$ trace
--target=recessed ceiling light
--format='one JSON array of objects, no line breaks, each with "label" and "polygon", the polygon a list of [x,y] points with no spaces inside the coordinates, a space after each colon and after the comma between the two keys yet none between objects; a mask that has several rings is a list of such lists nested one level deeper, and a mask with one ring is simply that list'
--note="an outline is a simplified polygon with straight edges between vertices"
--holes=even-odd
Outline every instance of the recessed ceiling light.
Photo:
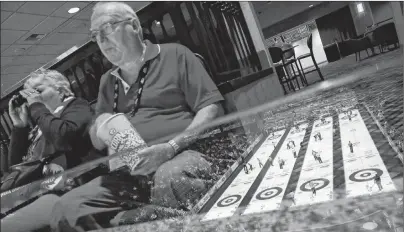
[{"label": "recessed ceiling light", "polygon": [[364,223],[362,227],[366,230],[373,230],[377,228],[379,226],[374,222],[368,222]]},{"label": "recessed ceiling light", "polygon": [[314,6],[312,5],[309,6],[310,8]]},{"label": "recessed ceiling light", "polygon": [[72,14],[76,13],[81,9],[77,7],[74,7],[70,9],[69,8],[68,13]]},{"label": "recessed ceiling light", "polygon": [[363,3],[358,3],[357,5],[357,9],[358,13],[363,13],[364,12],[364,8]]}]

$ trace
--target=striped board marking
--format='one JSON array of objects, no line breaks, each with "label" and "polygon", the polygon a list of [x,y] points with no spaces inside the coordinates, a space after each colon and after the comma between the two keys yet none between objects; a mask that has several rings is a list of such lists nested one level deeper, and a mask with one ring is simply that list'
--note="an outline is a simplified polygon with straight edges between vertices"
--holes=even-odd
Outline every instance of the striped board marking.
[{"label": "striped board marking", "polygon": [[215,203],[213,207],[205,214],[201,221],[205,221],[222,218],[231,217],[237,209],[241,202],[244,197],[259,174],[263,166],[259,164],[265,164],[284,134],[286,130],[284,128],[283,130],[275,132],[267,137],[264,142],[251,158],[248,163],[251,165],[252,169],[251,171],[249,165],[245,166],[249,169],[248,175],[244,170],[241,170],[232,182]]}]

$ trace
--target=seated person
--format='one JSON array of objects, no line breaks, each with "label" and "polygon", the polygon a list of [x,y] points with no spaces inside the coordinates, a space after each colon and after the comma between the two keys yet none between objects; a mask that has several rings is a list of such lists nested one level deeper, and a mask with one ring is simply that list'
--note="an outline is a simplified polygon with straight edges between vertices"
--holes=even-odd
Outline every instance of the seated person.
[{"label": "seated person", "polygon": [[[86,155],[91,147],[91,143],[87,134],[87,130],[93,114],[87,100],[76,98],[70,88],[70,84],[65,76],[57,71],[53,70],[45,70],[32,73],[24,85],[24,89],[19,93],[25,98],[27,102],[20,106],[13,105],[13,100],[18,96],[13,96],[9,103],[9,113],[14,127],[11,136],[9,151],[9,164],[10,166],[24,162],[34,161],[53,154],[60,153],[65,155],[55,158],[50,164],[45,166],[44,173],[50,173],[62,171],[66,169],[71,168],[81,163],[81,158]],[[29,125],[36,125],[31,131]]]},{"label": "seated person", "polygon": [[[14,126],[11,136],[9,151],[9,162],[10,166],[24,162],[28,162],[38,160],[49,155],[60,153],[60,156],[55,157],[50,163],[44,166],[38,178],[53,174],[74,167],[81,163],[82,156],[86,156],[91,147],[91,141],[88,135],[88,128],[92,118],[93,113],[87,101],[79,98],[75,98],[68,81],[64,75],[54,70],[45,70],[32,73],[24,85],[24,89],[19,93],[26,99],[26,103],[20,106],[14,104],[15,95],[9,102],[9,111],[12,122]],[[43,207],[41,202],[41,211],[29,205],[18,211],[31,210],[31,214],[19,214],[17,211],[14,216],[15,221],[6,217],[1,221],[2,231],[29,231],[24,228],[19,230],[17,225],[32,224],[29,220],[36,222],[46,215],[49,219],[49,214],[53,206],[47,207]],[[52,196],[46,196],[49,202],[55,202],[58,197]],[[37,125],[31,130],[30,125]]]},{"label": "seated person", "polygon": [[[116,67],[104,74],[101,80],[96,111],[96,115],[108,116],[117,113],[125,113],[142,138],[146,141],[148,147],[137,154],[140,159],[138,166],[128,175],[114,173],[106,176],[101,176],[65,194],[55,206],[52,213],[51,226],[55,231],[62,231],[81,226],[80,222],[89,218],[97,219],[97,215],[114,214],[108,218],[112,225],[122,224],[127,220],[133,220],[134,210],[142,210],[141,206],[126,208],[125,202],[133,202],[133,195],[123,193],[132,191],[140,176],[145,177],[145,188],[150,194],[145,204],[150,204],[169,208],[189,210],[208,189],[207,180],[211,182],[212,174],[210,163],[203,158],[201,153],[186,148],[197,140],[195,129],[210,122],[224,112],[220,104],[223,98],[198,58],[187,48],[178,44],[154,44],[142,38],[142,30],[138,17],[131,7],[123,3],[100,2],[94,7],[91,22],[92,37],[98,44],[103,54]],[[102,149],[104,145],[96,135],[98,121],[90,128],[90,136],[95,147]],[[86,229],[96,229],[97,227],[92,228],[87,224]]]}]

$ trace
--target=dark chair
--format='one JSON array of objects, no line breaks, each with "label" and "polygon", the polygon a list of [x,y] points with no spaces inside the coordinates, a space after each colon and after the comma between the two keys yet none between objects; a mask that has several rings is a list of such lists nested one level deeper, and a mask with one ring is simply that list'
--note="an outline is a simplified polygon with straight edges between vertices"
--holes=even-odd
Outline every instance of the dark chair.
[{"label": "dark chair", "polygon": [[[312,40],[312,36],[311,34],[307,40],[307,45],[310,50],[310,53],[307,53],[298,57],[297,59],[300,65],[301,71],[302,69],[303,76],[307,84],[306,76],[305,75],[312,72],[317,71],[321,80],[324,80],[323,76],[320,70],[316,61],[313,53]],[[302,59],[309,58],[307,57],[311,57],[312,60],[314,64],[315,68],[314,70],[311,70],[307,72],[304,72],[304,70],[302,66],[301,61]]]},{"label": "dark chair", "polygon": [[399,47],[399,41],[397,33],[395,28],[395,24],[392,22],[380,26],[376,28],[373,32],[374,46],[379,46],[379,49],[381,53],[387,48],[391,45],[394,45],[396,49],[397,48]]},{"label": "dark chair", "polygon": [[[294,88],[293,81],[295,80],[299,88],[300,88],[297,78],[297,75],[292,75],[292,77],[291,78],[289,74],[285,68],[287,68],[287,65],[291,65],[293,61],[286,61],[283,57],[284,53],[281,48],[277,47],[270,47],[269,50],[272,60],[275,66],[275,69],[277,73],[278,77],[283,89],[285,95],[287,92],[285,88],[285,84],[287,85],[288,89],[292,91],[296,91],[295,86]],[[280,62],[281,61],[283,62],[280,64],[275,64]]]},{"label": "dark chair", "polygon": [[[283,55],[282,53],[283,63],[286,66],[290,65],[290,69],[293,71],[293,75],[297,75],[296,74],[293,64],[295,65],[300,78],[300,80],[302,84],[302,86],[306,86],[308,85],[307,81],[303,75],[302,76],[303,69],[301,73],[301,71],[299,66],[295,55],[294,47],[289,47],[291,48],[283,49],[282,48]],[[300,86],[299,87],[300,89]]]}]

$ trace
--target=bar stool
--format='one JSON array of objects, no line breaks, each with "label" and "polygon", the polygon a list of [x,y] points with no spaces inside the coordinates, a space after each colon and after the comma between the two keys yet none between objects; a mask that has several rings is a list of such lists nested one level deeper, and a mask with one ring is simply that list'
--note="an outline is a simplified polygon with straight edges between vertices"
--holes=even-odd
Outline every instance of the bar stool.
[{"label": "bar stool", "polygon": [[[283,62],[286,68],[290,67],[293,73],[292,75],[296,77],[300,77],[300,80],[302,84],[302,86],[308,85],[307,82],[304,77],[300,71],[300,68],[297,62],[297,60],[295,54],[294,47],[289,47],[291,48],[283,49],[282,50],[282,54]],[[297,76],[294,66],[294,64],[297,70],[298,74]],[[289,74],[289,73],[290,72],[286,73]]]},{"label": "bar stool", "polygon": [[[290,62],[285,62],[283,58],[283,52],[281,48],[277,47],[269,47],[268,49],[275,67],[278,77],[283,89],[285,95],[287,94],[286,87],[285,89],[285,84],[286,84],[289,90],[292,91],[296,91],[293,82],[295,80],[300,89],[299,84],[297,80],[296,75],[293,75],[291,78],[288,73],[285,69],[285,63],[287,66]],[[279,62],[282,61],[282,63]]]},{"label": "bar stool", "polygon": [[[324,80],[323,76],[318,66],[313,53],[312,40],[312,36],[311,34],[307,40],[307,45],[310,50],[310,53],[307,53],[298,57],[297,59],[300,65],[300,67],[302,71],[304,79],[306,83],[307,84],[308,84],[307,81],[305,74],[311,73],[312,72],[317,71],[322,81]],[[302,66],[301,61],[302,59],[309,58],[307,57],[311,57],[312,60],[314,64],[315,68],[314,70],[311,70],[307,72],[304,72],[304,70]]]}]

